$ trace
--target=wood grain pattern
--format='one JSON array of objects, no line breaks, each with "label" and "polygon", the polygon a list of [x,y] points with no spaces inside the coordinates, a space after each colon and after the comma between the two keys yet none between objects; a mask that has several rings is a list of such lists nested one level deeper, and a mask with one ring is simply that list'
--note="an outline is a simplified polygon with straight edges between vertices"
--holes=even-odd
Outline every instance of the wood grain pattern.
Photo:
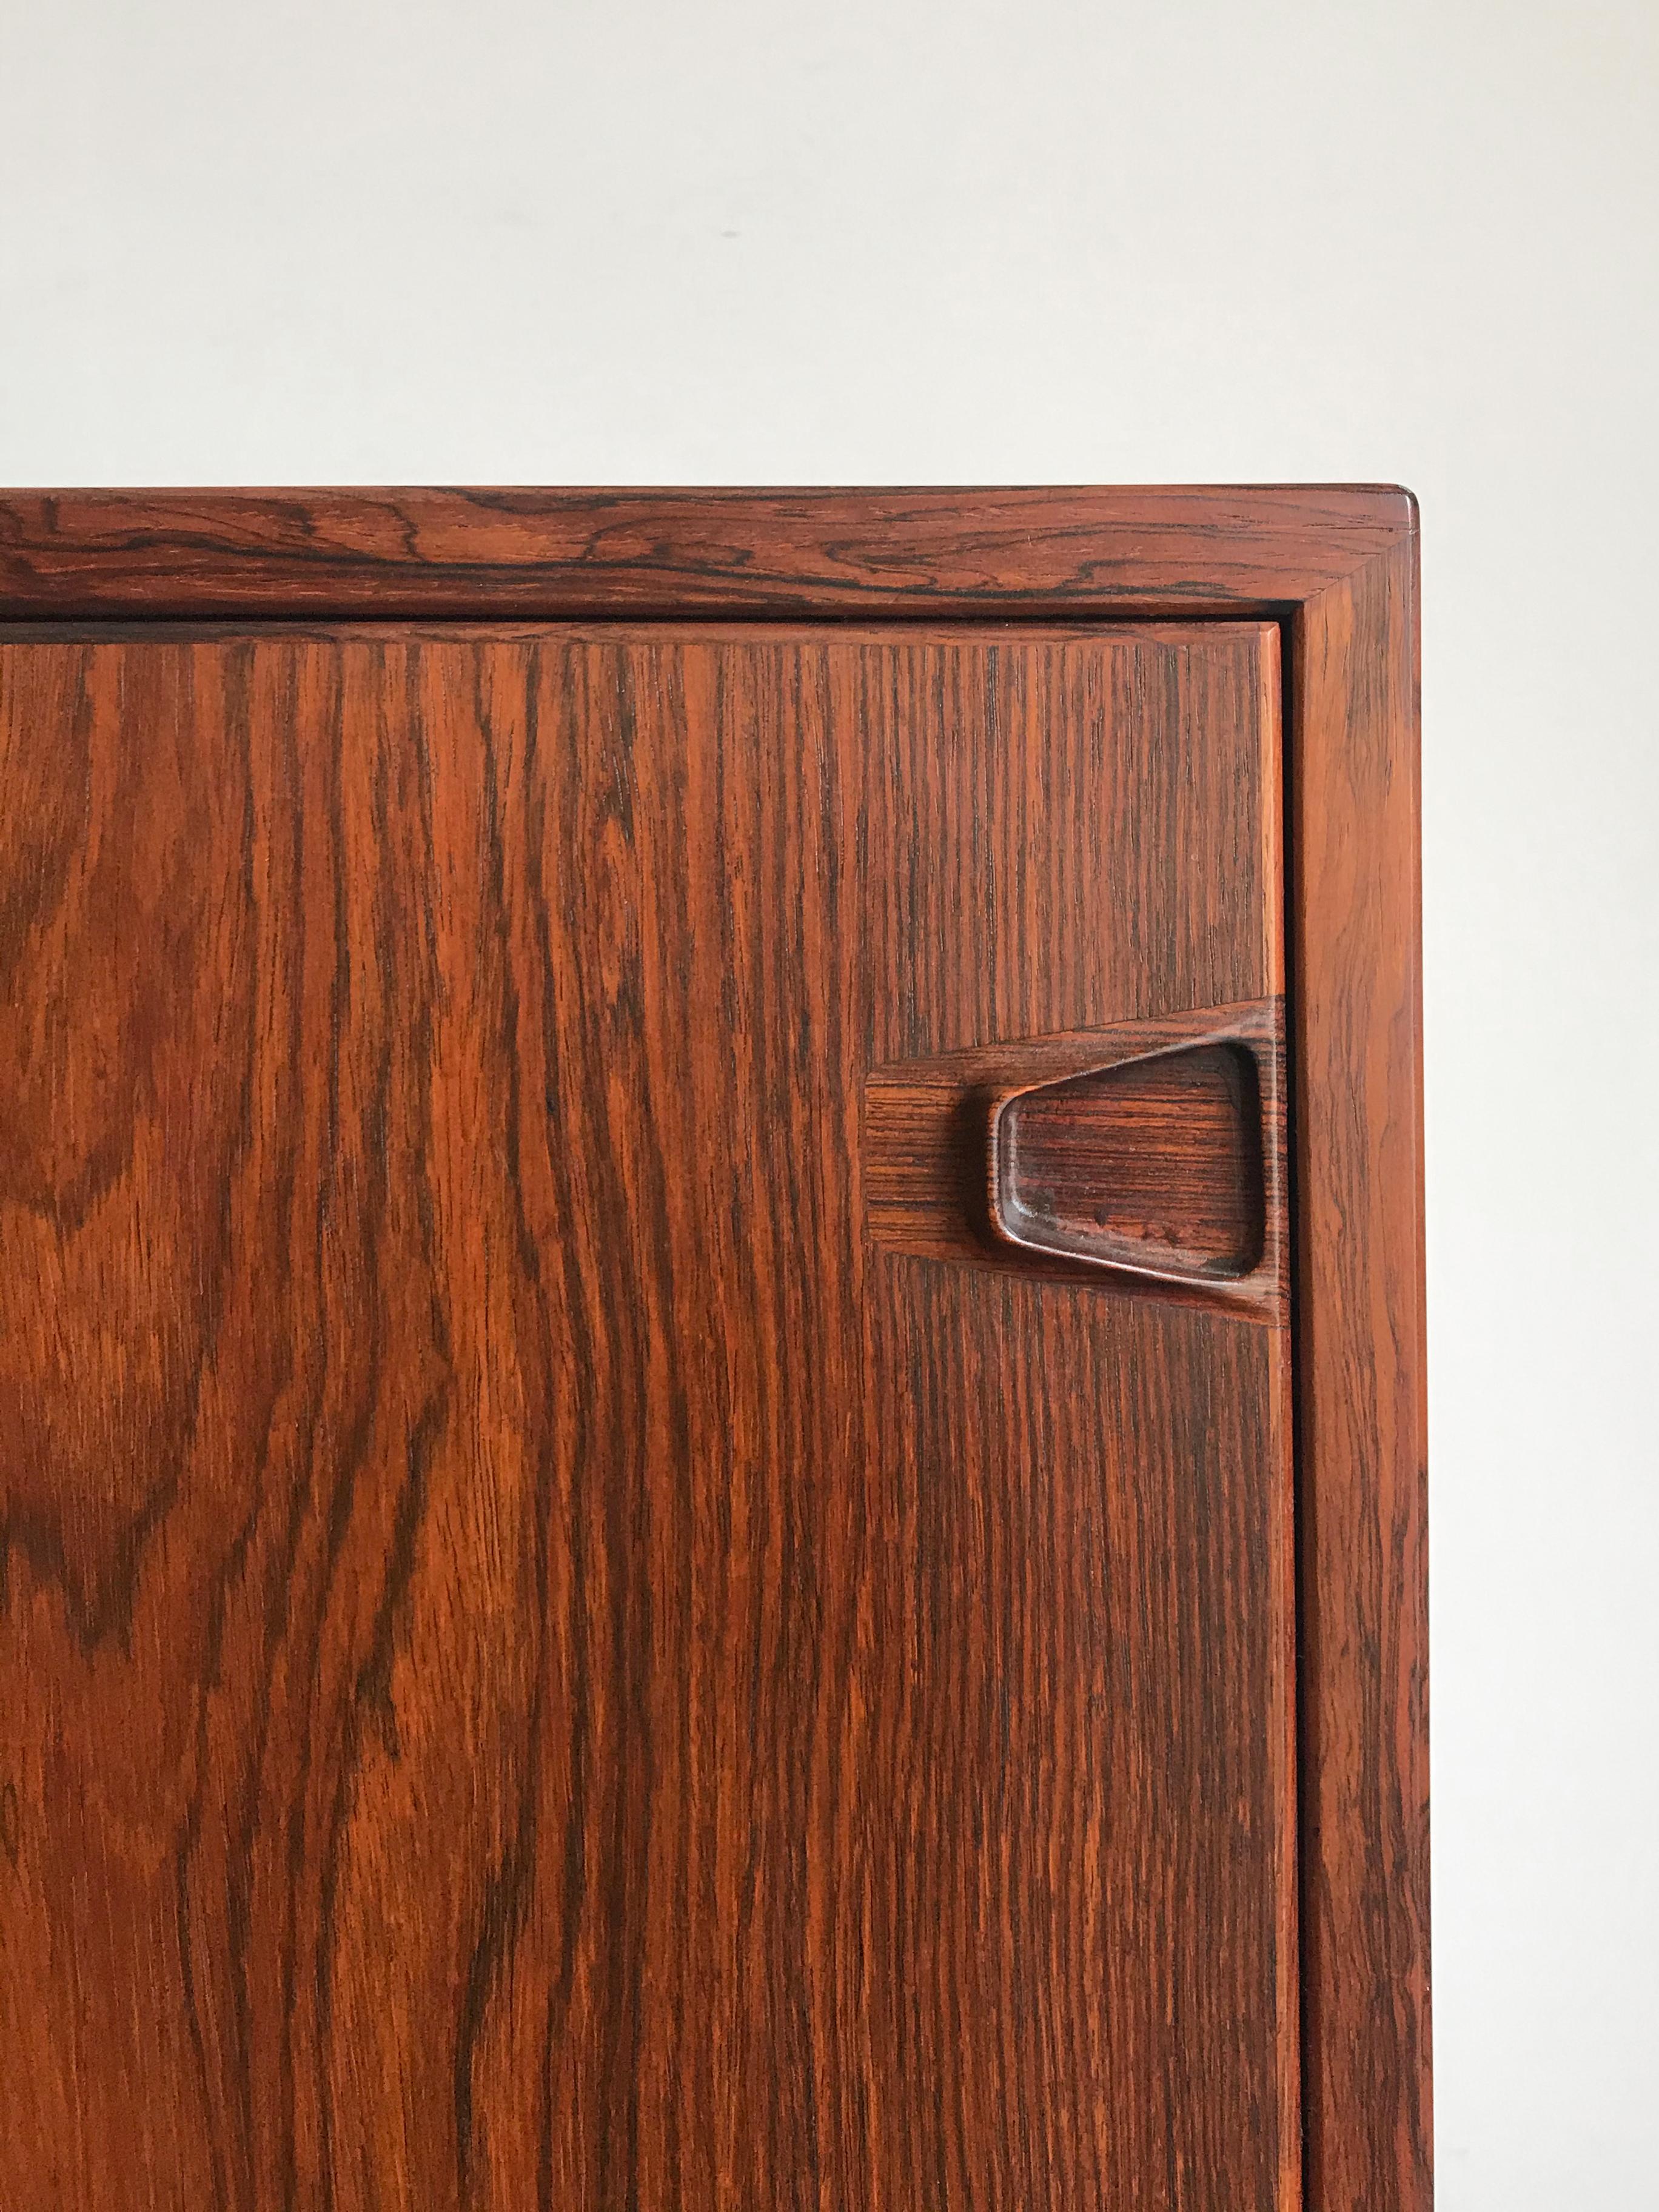
[{"label": "wood grain pattern", "polygon": [[873,1065],[1279,990],[1260,722],[1273,632],[1249,625],[1082,635],[648,631],[179,635],[0,643],[1,1506],[7,1552],[0,1635],[0,2025],[9,2061],[0,2199],[100,2211],[391,2206],[1291,2207],[1298,2194],[1287,1333],[868,1248],[863,1236],[860,1095]]},{"label": "wood grain pattern", "polygon": [[[1293,647],[1286,697],[1294,960],[1289,1010],[1296,1082],[1295,1185],[1323,1192],[1304,1240],[1297,1352],[1304,1756],[1315,1770],[1302,1831],[1310,2212],[1426,2212],[1430,2191],[1422,1212],[1416,820],[1416,503],[1397,487],[1297,486],[848,492],[310,490],[20,493],[0,496],[0,612],[60,636],[76,617],[521,615],[757,614],[776,619],[920,615],[957,622],[1049,613],[1074,620],[1271,613]],[[1375,1428],[1342,1414],[1350,1399],[1391,1409]],[[1334,1237],[1346,1250],[1309,1268],[1310,1243]],[[1295,983],[1304,967],[1322,985],[1304,995]]]},{"label": "wood grain pattern", "polygon": [[1022,1091],[1001,1108],[992,1135],[994,1219],[1031,1248],[1194,1278],[1237,1280],[1255,1271],[1266,1242],[1266,1197],[1260,1090],[1253,1055],[1240,1044],[1199,1045]]},{"label": "wood grain pattern", "polygon": [[1409,497],[1394,488],[1303,487],[810,491],[468,489],[18,492],[0,495],[0,618],[109,614],[568,619],[592,617],[1005,617],[1284,613],[1389,549],[1411,528]]},{"label": "wood grain pattern", "polygon": [[1292,817],[1297,1212],[1301,1679],[1309,2201],[1323,2212],[1427,2208],[1432,2193],[1430,2067],[1426,1458],[1419,820],[1417,550],[1413,535],[1307,603],[1294,628],[1294,683],[1299,732]]},{"label": "wood grain pattern", "polygon": [[[1058,1280],[1097,1279],[1125,1295],[1169,1298],[1282,1325],[1289,1319],[1290,1263],[1282,1000],[1278,998],[987,1046],[876,1067],[866,1081],[864,1143],[866,1213],[872,1238],[891,1249],[966,1264],[1041,1272]],[[1094,1206],[1088,1259],[1024,1243],[1029,1224],[1010,1221],[1000,1133],[1024,1099],[1085,1081],[1103,1069],[1139,1077],[1125,1106],[1083,1116],[1081,1157],[1067,1145],[1066,1174],[1079,1170]],[[1232,863],[1239,892],[1266,886],[1261,927],[1264,969],[1279,973],[1277,820],[1268,798],[1279,782],[1277,717],[1269,712],[1256,723],[1261,823],[1259,875],[1239,856]],[[1165,1224],[1195,1197],[1210,1212],[1195,1233],[1212,1235],[1220,1218],[1249,1239],[1246,1273],[1205,1274],[1208,1254],[1147,1249],[1152,1212]],[[1249,1125],[1241,1142],[1235,1092],[1226,1085],[1219,1117],[1193,1126],[1191,1080],[1179,1072],[1196,1052],[1239,1051],[1251,1057]],[[1099,1237],[1100,1198],[1110,1191],[1122,1206],[1121,1245],[1105,1249]]]}]

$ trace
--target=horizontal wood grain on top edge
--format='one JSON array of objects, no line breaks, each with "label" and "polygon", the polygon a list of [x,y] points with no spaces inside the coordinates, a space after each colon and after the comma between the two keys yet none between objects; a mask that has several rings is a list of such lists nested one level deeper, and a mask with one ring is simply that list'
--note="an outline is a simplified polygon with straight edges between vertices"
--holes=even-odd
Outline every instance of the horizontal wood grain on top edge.
[{"label": "horizontal wood grain on top edge", "polygon": [[375,613],[382,617],[681,612],[732,607],[764,613],[949,611],[958,618],[1013,605],[1033,611],[1127,604],[1177,613],[1214,604],[1261,609],[1310,597],[1413,532],[1415,501],[1397,488],[1311,486],[748,491],[436,489],[40,491],[0,493],[0,617],[152,611]]}]

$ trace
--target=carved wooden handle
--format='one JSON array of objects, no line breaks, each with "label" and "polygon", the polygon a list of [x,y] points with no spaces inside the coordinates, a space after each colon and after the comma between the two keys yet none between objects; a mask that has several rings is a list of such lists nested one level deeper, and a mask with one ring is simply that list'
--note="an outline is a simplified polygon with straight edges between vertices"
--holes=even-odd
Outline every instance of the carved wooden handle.
[{"label": "carved wooden handle", "polygon": [[1285,1218],[1282,1000],[1273,1000],[988,1047],[876,1070],[866,1083],[865,1139],[867,1215],[874,1240],[896,1250],[1073,1277],[1282,1321],[1287,1311],[1288,1233]]}]

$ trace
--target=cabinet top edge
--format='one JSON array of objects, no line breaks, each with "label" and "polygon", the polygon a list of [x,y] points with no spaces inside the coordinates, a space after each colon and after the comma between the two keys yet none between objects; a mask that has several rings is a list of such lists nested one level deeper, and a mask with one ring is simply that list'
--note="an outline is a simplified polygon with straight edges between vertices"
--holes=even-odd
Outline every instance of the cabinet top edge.
[{"label": "cabinet top edge", "polygon": [[1311,598],[1417,535],[1417,501],[1398,486],[1308,484],[1251,486],[708,489],[362,488],[129,489],[0,491],[0,617],[68,618],[116,609],[153,614],[370,614],[380,619],[735,613],[778,615],[1019,614],[1267,612]]}]

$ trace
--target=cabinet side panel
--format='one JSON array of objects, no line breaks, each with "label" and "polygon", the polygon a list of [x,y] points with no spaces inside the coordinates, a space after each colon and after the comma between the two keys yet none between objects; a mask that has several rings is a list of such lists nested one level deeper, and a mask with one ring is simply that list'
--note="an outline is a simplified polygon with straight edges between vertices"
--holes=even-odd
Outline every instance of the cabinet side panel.
[{"label": "cabinet side panel", "polygon": [[1415,540],[1407,540],[1306,607],[1297,624],[1291,764],[1293,1147],[1296,1167],[1305,2100],[1310,2212],[1423,2212],[1430,2199],[1426,1507]]}]

